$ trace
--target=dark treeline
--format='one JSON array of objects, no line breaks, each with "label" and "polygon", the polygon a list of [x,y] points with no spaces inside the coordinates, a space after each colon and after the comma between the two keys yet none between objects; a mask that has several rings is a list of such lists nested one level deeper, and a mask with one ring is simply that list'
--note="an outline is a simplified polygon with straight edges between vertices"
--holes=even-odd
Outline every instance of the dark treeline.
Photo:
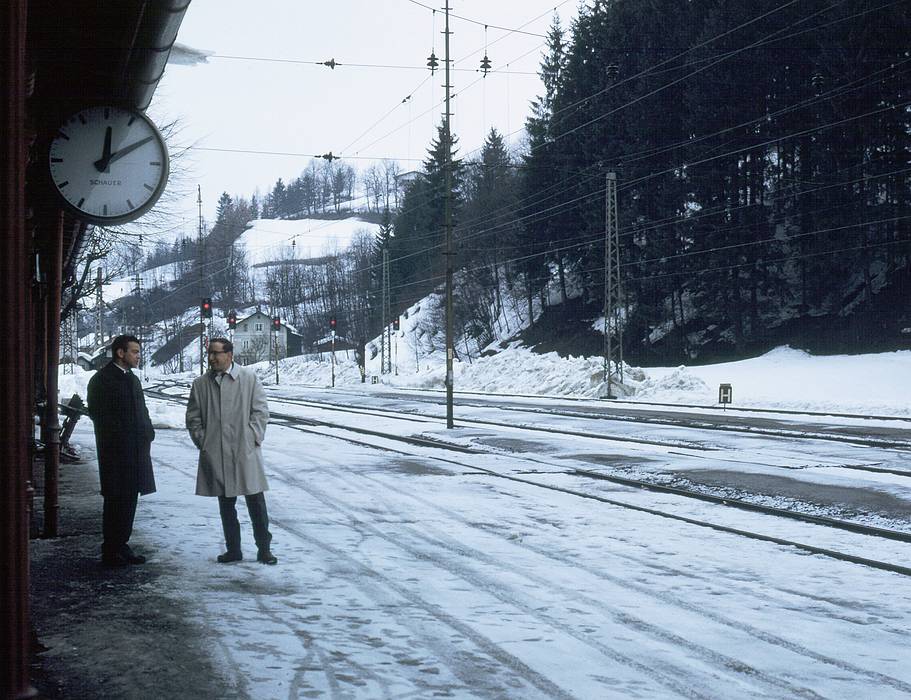
[{"label": "dark treeline", "polygon": [[[909,255],[909,55],[906,47],[911,3],[886,0],[835,3],[809,0],[797,3],[653,0],[646,2],[596,2],[582,12],[567,33],[555,21],[541,67],[544,89],[527,123],[528,143],[520,157],[511,157],[494,131],[478,157],[454,164],[459,303],[464,321],[460,328],[481,342],[493,336],[506,289],[523,300],[527,319],[551,299],[579,295],[595,311],[602,305],[605,177],[616,171],[619,184],[619,228],[626,315],[625,344],[631,358],[703,356],[740,353],[799,338],[794,329],[857,324],[853,336],[892,332],[907,319]],[[442,128],[424,166],[424,175],[405,192],[391,244],[399,305],[415,300],[442,281]],[[902,299],[902,309],[884,301]]]}]

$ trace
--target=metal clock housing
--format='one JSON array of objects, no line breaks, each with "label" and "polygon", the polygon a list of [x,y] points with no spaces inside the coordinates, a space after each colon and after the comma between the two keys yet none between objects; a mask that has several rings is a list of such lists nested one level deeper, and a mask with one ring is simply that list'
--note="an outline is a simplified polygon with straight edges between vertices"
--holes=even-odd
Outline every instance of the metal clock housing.
[{"label": "metal clock housing", "polygon": [[82,220],[103,225],[126,223],[144,214],[157,202],[167,182],[169,170],[167,147],[158,129],[142,112],[123,107],[104,105],[86,108],[72,115],[58,130],[51,142],[49,150],[49,168],[53,185],[66,207]]}]

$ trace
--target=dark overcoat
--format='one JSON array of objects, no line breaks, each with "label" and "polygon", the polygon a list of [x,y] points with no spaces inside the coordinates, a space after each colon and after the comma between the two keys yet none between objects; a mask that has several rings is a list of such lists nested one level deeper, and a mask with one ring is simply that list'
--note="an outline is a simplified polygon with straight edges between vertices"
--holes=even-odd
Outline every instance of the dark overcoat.
[{"label": "dark overcoat", "polygon": [[124,372],[112,361],[90,379],[87,392],[88,411],[94,423],[102,496],[128,496],[136,493],[148,494],[156,491],[150,452],[150,445],[154,438],[154,431],[139,380],[132,372]]}]

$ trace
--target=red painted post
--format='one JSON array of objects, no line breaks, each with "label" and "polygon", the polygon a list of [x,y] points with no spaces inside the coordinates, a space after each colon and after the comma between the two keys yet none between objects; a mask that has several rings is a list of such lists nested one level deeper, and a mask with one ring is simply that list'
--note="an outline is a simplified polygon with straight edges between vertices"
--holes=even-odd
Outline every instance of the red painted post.
[{"label": "red painted post", "polygon": [[47,289],[45,309],[46,315],[46,402],[44,420],[45,454],[44,505],[44,527],[42,533],[43,538],[56,538],[59,533],[59,499],[58,492],[59,476],[60,430],[58,402],[58,378],[62,276],[63,238],[64,217],[62,212],[58,212],[58,217],[51,228],[47,264]]},{"label": "red painted post", "polygon": [[4,583],[0,592],[0,698],[23,698],[35,695],[28,676],[30,651],[28,526],[26,501],[31,469],[32,404],[32,357],[37,351],[31,325],[31,263],[29,234],[26,229],[25,174],[27,136],[25,114],[27,73],[26,64],[26,36],[27,0],[10,0],[0,5],[0,231],[0,258],[4,267],[0,279],[0,294],[5,301],[0,307],[0,326],[6,331],[0,335],[0,373],[0,415],[4,416],[0,431],[0,566]]}]

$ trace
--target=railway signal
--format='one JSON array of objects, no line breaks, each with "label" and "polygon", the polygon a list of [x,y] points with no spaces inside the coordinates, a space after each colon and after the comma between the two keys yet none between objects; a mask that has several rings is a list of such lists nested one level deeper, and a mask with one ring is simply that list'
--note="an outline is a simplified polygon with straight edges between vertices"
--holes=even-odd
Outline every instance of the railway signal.
[{"label": "railway signal", "polygon": [[335,317],[331,317],[329,322],[330,328],[330,330],[334,332],[337,328],[337,321]]},{"label": "railway signal", "polygon": [[228,326],[230,330],[235,330],[237,322],[237,317],[236,312],[232,311],[227,315],[227,320]]},{"label": "railway signal", "polygon": [[275,331],[279,331],[281,328],[281,324],[280,317],[276,316],[272,318],[272,329]]},{"label": "railway signal", "polygon": [[393,330],[395,331],[399,331],[400,329],[400,321],[399,317],[395,317],[393,320]]},{"label": "railway signal", "polygon": [[200,313],[202,318],[212,318],[212,303],[211,298],[202,298],[200,305]]}]

